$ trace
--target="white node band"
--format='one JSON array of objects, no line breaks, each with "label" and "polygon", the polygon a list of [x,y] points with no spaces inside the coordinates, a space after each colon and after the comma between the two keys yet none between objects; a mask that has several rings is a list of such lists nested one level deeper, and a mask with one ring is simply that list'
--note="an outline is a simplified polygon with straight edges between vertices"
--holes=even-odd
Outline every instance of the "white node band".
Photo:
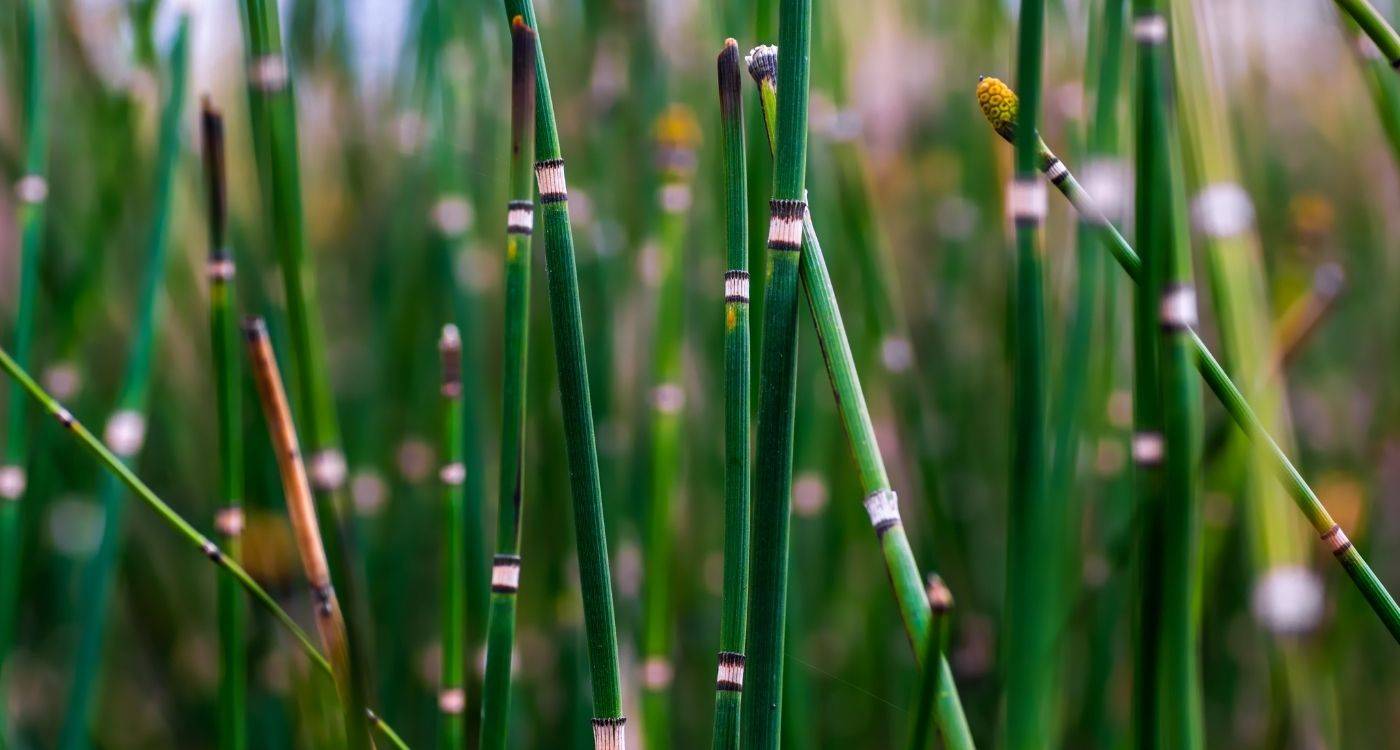
[{"label": "white node band", "polygon": [[231,280],[235,277],[236,271],[235,262],[230,258],[225,257],[210,260],[207,266],[207,276],[212,281],[226,282]]},{"label": "white node band", "polygon": [[1187,329],[1193,327],[1197,324],[1197,302],[1194,287],[1187,285],[1176,285],[1164,289],[1159,308],[1159,316],[1161,325],[1165,328],[1176,330]]},{"label": "white node band", "polygon": [[1133,434],[1131,442],[1131,454],[1134,461],[1141,465],[1156,465],[1161,463],[1165,454],[1165,445],[1162,434],[1155,432],[1142,432]]},{"label": "white node band", "polygon": [[724,292],[726,301],[739,302],[747,302],[749,298],[749,289],[750,281],[749,274],[745,271],[726,271],[724,279]]},{"label": "white node band", "polygon": [[882,534],[885,530],[901,523],[897,495],[892,489],[881,489],[867,496],[864,503],[872,525],[878,534]]},{"label": "white node band", "polygon": [[801,248],[803,222],[801,216],[794,217],[774,215],[770,219],[768,242],[770,248],[779,247],[791,249]]},{"label": "white node band", "polygon": [[508,206],[507,219],[507,231],[511,233],[519,233],[528,234],[532,232],[533,226],[533,204],[527,204],[523,206],[514,205]]},{"label": "white node band", "polygon": [[679,384],[671,383],[663,383],[657,385],[653,390],[652,397],[654,409],[663,414],[677,414],[683,409],[685,402],[685,394],[683,389]]},{"label": "white node band", "polygon": [[1056,158],[1045,172],[1046,177],[1054,183],[1058,184],[1069,173],[1068,169],[1062,161]]},{"label": "white node band", "polygon": [[439,471],[439,477],[442,483],[451,486],[462,485],[466,477],[466,469],[464,464],[460,462],[452,462],[441,467]]},{"label": "white node band", "polygon": [[688,211],[692,203],[692,193],[689,185],[684,183],[668,183],[662,187],[660,198],[661,208],[668,213],[678,214]]},{"label": "white node band", "polygon": [[742,654],[730,652],[722,652],[719,656],[716,683],[716,688],[720,690],[741,691],[743,685],[745,660]]},{"label": "white node band", "polygon": [[326,449],[317,452],[310,457],[309,468],[309,476],[313,487],[319,490],[328,491],[336,489],[344,482],[347,472],[346,462],[342,453],[335,449]]},{"label": "white node band", "polygon": [[520,560],[516,558],[498,556],[493,562],[491,580],[491,587],[493,592],[502,593],[512,593],[519,590]]},{"label": "white node band", "polygon": [[594,750],[625,750],[625,717],[614,718],[592,719],[592,725],[594,740]]},{"label": "white node band", "polygon": [[146,432],[146,422],[143,415],[133,410],[121,410],[112,415],[106,425],[104,432],[104,443],[118,456],[129,457],[140,451]]},{"label": "white node band", "polygon": [[1133,36],[1136,41],[1143,44],[1160,44],[1166,42],[1168,31],[1168,22],[1164,15],[1156,13],[1135,18],[1133,25]]},{"label": "white node band", "polygon": [[35,174],[27,174],[19,179],[14,186],[16,196],[22,204],[36,205],[44,202],[48,195],[48,183],[43,176]]},{"label": "white node band", "polygon": [[0,466],[0,498],[13,501],[21,499],[27,486],[27,477],[24,467],[13,465]]},{"label": "white node band", "polygon": [[1250,230],[1254,224],[1255,211],[1250,196],[1241,185],[1231,182],[1209,184],[1197,194],[1192,203],[1191,215],[1195,228],[1204,236],[1217,239],[1224,239],[1238,236]]},{"label": "white node band", "polygon": [[890,336],[883,341],[881,347],[881,359],[887,371],[894,373],[901,373],[909,370],[913,363],[914,357],[913,347],[909,339],[897,336]]},{"label": "white node band", "polygon": [[1345,533],[1341,528],[1340,525],[1334,524],[1329,531],[1322,535],[1323,541],[1327,543],[1333,554],[1339,556],[1347,551],[1353,545]]},{"label": "white node band", "polygon": [[453,715],[460,714],[465,710],[466,702],[466,698],[465,691],[461,688],[449,688],[441,691],[438,696],[438,705],[441,712]]},{"label": "white node band", "polygon": [[215,528],[221,534],[227,537],[235,537],[241,533],[245,525],[245,516],[242,507],[231,506],[220,509],[215,516]]},{"label": "white node band", "polygon": [[567,190],[563,159],[553,159],[537,163],[535,168],[538,188],[542,203],[560,202],[567,198]]},{"label": "white node band", "polygon": [[1038,179],[1016,179],[1011,182],[1008,188],[1007,210],[1011,219],[1015,222],[1041,223],[1047,214],[1047,198],[1044,184]]},{"label": "white node band", "polygon": [[649,657],[643,664],[643,683],[646,688],[656,690],[664,689],[670,685],[674,676],[674,670],[669,660],[663,657]]},{"label": "white node band", "polygon": [[275,54],[269,54],[257,58],[250,63],[248,74],[249,80],[253,87],[261,91],[270,92],[281,90],[288,82],[288,71],[285,61],[281,55]]}]

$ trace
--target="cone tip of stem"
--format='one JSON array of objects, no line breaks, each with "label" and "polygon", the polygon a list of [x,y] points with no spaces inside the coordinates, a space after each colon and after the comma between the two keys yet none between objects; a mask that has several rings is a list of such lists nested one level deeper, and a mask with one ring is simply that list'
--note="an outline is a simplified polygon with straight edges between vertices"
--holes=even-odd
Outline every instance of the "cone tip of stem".
[{"label": "cone tip of stem", "polygon": [[1019,104],[1018,97],[1010,87],[998,78],[992,76],[980,75],[976,89],[976,96],[980,107],[985,117],[999,135],[1008,141],[1014,141],[1015,127]]},{"label": "cone tip of stem", "polygon": [[267,332],[265,322],[263,318],[258,316],[251,316],[244,318],[242,323],[242,327],[245,337],[252,342],[266,336]]},{"label": "cone tip of stem", "polygon": [[752,77],[760,84],[765,82],[776,83],[778,56],[778,48],[774,45],[760,45],[751,49],[745,57],[745,62]]},{"label": "cone tip of stem", "polygon": [[930,606],[933,612],[940,614],[948,612],[953,607],[953,598],[950,590],[938,574],[930,574],[927,587],[927,594]]},{"label": "cone tip of stem", "polygon": [[522,15],[517,14],[511,18],[512,31],[519,32],[532,33],[532,31],[526,24]]},{"label": "cone tip of stem", "polygon": [[725,39],[723,46],[728,50],[728,49],[732,48],[737,51],[738,43],[736,39],[730,37]]}]

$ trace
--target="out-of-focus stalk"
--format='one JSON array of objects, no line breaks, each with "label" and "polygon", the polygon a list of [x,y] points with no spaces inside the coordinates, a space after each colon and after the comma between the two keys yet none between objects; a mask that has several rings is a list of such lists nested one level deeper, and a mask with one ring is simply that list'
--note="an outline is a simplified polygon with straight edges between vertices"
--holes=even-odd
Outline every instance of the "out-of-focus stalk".
[{"label": "out-of-focus stalk", "polygon": [[[224,537],[226,554],[235,560],[241,560],[244,517],[242,505],[243,489],[242,371],[239,366],[234,293],[235,262],[226,242],[225,229],[227,220],[223,116],[205,101],[202,109],[201,126],[208,210],[209,256],[207,267],[210,303],[210,331],[220,455],[219,500],[222,505],[215,510],[214,527]],[[247,745],[245,607],[235,579],[228,576],[219,576],[217,598],[220,664],[219,711],[219,737],[221,750],[242,750]]]},{"label": "out-of-focus stalk", "polygon": [[440,386],[442,421],[440,441],[442,460],[438,476],[443,486],[442,608],[441,621],[442,633],[441,680],[438,704],[442,716],[438,745],[445,750],[463,747],[466,737],[465,713],[466,705],[465,665],[467,564],[465,535],[467,527],[463,481],[467,470],[461,459],[464,426],[462,404],[462,341],[456,325],[448,324],[443,327],[439,341],[441,379]]},{"label": "out-of-focus stalk", "polygon": [[[188,59],[189,16],[182,12],[168,58],[167,92],[160,120],[156,176],[155,212],[147,242],[141,291],[135,309],[134,332],[117,406],[104,428],[104,441],[123,462],[134,462],[144,443],[153,354],[158,325],[158,299],[164,282],[175,172],[180,152],[180,122],[184,109]],[[100,495],[103,511],[102,533],[98,548],[83,570],[81,601],[82,614],[68,706],[58,745],[65,750],[80,750],[89,746],[88,723],[98,682],[107,615],[121,550],[126,494],[119,480],[110,474],[102,480]]]}]

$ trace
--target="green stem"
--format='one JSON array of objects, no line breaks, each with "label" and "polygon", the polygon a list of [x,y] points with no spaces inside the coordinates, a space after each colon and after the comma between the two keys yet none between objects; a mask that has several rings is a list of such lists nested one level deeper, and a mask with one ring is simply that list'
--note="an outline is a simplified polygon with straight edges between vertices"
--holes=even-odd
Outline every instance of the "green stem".
[{"label": "green stem", "polygon": [[[898,504],[883,460],[821,246],[810,216],[804,214],[800,273],[836,405],[856,465],[865,500],[905,628],[905,632],[917,660],[923,663],[931,614],[911,545],[898,513]],[[944,677],[937,704],[937,720],[946,742],[953,748],[971,748],[975,746],[946,657],[939,666]],[[749,69],[757,82],[770,151],[775,151],[777,87],[775,79],[779,51],[771,47],[759,47],[749,55]]]},{"label": "green stem", "polygon": [[769,252],[763,306],[752,522],[751,575],[746,643],[746,685],[741,705],[742,745],[753,750],[776,750],[779,744],[785,635],[797,348],[798,285],[804,219],[806,215],[805,189],[811,0],[781,0],[779,12],[779,40],[787,61],[778,72],[774,197],[770,204]]},{"label": "green stem", "polygon": [[[587,634],[594,709],[593,725],[596,748],[622,748],[623,718],[616,629],[598,465],[596,440],[589,389],[578,282],[563,163],[542,44],[536,47],[536,93],[535,170],[542,208],[548,290],[574,508],[576,541]],[[508,17],[521,16],[526,25],[537,30],[532,0],[505,0]]]},{"label": "green stem", "polygon": [[347,740],[353,750],[368,750],[370,742],[366,717],[368,706],[367,658],[361,640],[362,624],[367,623],[361,575],[353,559],[353,531],[343,492],[346,467],[330,384],[314,270],[307,258],[306,228],[301,196],[295,100],[287,58],[283,53],[277,3],[270,0],[241,0],[251,123],[262,192],[281,271],[297,385],[299,423],[309,452],[309,472],[320,526],[328,531],[325,542],[334,581],[345,615],[349,694],[344,696],[343,714]]},{"label": "green stem", "polygon": [[1038,159],[1036,127],[1040,109],[1044,24],[1044,0],[1031,0],[1021,4],[1017,78],[1022,94],[1015,130],[1015,178],[1011,186],[1011,212],[1016,224],[1015,316],[1013,330],[1014,428],[1008,520],[1004,658],[1003,677],[1006,683],[1006,747],[1016,750],[1041,746],[1050,729],[1055,654],[1053,613],[1058,599],[1061,537],[1055,500],[1047,495],[1045,304],[1041,228],[1044,218],[1044,188],[1035,175]]},{"label": "green stem", "polygon": [[907,746],[909,750],[925,750],[931,746],[933,734],[934,712],[940,693],[947,687],[941,684],[943,679],[938,666],[942,663],[948,632],[948,617],[953,605],[951,593],[938,575],[930,575],[926,596],[931,608],[932,616],[925,649],[927,656],[918,683]]},{"label": "green stem", "polygon": [[524,435],[529,314],[530,255],[534,205],[531,177],[531,146],[535,115],[535,78],[536,36],[519,18],[512,23],[512,55],[510,200],[507,213],[505,265],[506,289],[504,320],[503,391],[497,530],[489,620],[480,745],[483,750],[504,750],[507,746],[512,652],[515,638],[523,484]]},{"label": "green stem", "polygon": [[1373,42],[1393,69],[1400,70],[1400,36],[1379,11],[1366,0],[1335,0],[1337,5],[1352,19]]},{"label": "green stem", "polygon": [[[1351,543],[1296,467],[1270,435],[1237,386],[1211,353],[1199,335],[1193,332],[1190,343],[1196,370],[1235,422],[1252,441],[1265,447],[1271,466],[1285,490],[1355,583],[1383,625],[1400,643],[1400,607]],[[1065,166],[1041,143],[1042,171],[1055,173],[1051,181],[1083,218],[1093,224],[1100,239],[1130,279],[1140,286],[1144,283],[1144,268],[1142,260],[1067,169],[1060,171],[1056,166]]]},{"label": "green stem", "polygon": [[[207,195],[210,251],[207,270],[210,293],[210,339],[214,373],[220,456],[220,508],[216,509],[215,529],[224,536],[226,555],[235,560],[241,559],[243,518],[242,382],[238,356],[234,306],[234,260],[225,242],[226,208],[223,117],[205,102],[201,117]],[[220,750],[241,750],[247,746],[245,608],[235,580],[227,575],[218,579],[217,601],[220,649],[219,732]]]},{"label": "green stem", "polygon": [[[182,538],[228,575],[290,634],[301,650],[322,673],[332,677],[331,665],[311,641],[309,636],[285,610],[280,607],[269,593],[259,585],[242,566],[197,530],[150,489],[127,465],[122,459],[106,446],[67,410],[40,387],[26,370],[20,367],[7,351],[0,349],[0,367],[49,415],[99,461],[112,477],[143,502]],[[388,724],[375,717],[371,720],[380,732],[397,748],[407,747]],[[367,709],[366,717],[374,717]]]},{"label": "green stem", "polygon": [[[156,172],[155,212],[147,242],[143,282],[135,311],[134,333],[118,403],[106,426],[106,438],[122,461],[135,460],[144,441],[145,421],[151,378],[151,362],[158,325],[158,300],[164,280],[172,204],[174,174],[180,152],[180,121],[184,107],[188,59],[189,17],[182,13],[168,59],[169,73],[167,94],[161,114]],[[104,480],[100,491],[104,522],[98,549],[86,564],[82,576],[82,616],[74,662],[75,670],[59,745],[63,750],[78,750],[89,746],[88,723],[97,686],[108,607],[122,545],[122,530],[126,496],[119,481],[110,476]]]},{"label": "green stem", "polygon": [[726,261],[724,300],[725,450],[724,584],[712,740],[713,750],[736,750],[739,746],[740,710],[743,682],[748,586],[750,479],[750,368],[747,176],[739,52],[736,40],[728,39],[717,61],[723,143]]},{"label": "green stem", "polygon": [[[23,105],[20,137],[24,139],[24,174],[17,186],[19,202],[16,221],[20,236],[19,277],[14,325],[14,351],[17,362],[27,367],[35,329],[34,323],[38,277],[39,255],[44,241],[48,162],[48,114],[46,96],[48,1],[27,0],[22,5],[20,43],[23,66],[20,95]],[[32,437],[27,425],[28,411],[23,390],[16,384],[9,389],[4,451],[0,461],[0,665],[6,663],[16,625],[19,598],[21,553],[20,510],[25,493],[28,454]],[[0,711],[0,749],[7,745],[8,712]],[[5,681],[0,678],[0,706],[6,705]]]},{"label": "green stem", "polygon": [[466,736],[465,716],[466,704],[465,665],[467,562],[465,533],[467,524],[464,483],[466,471],[462,458],[464,424],[462,404],[462,341],[456,325],[445,325],[440,336],[442,417],[441,454],[444,458],[439,474],[443,486],[442,613],[442,674],[438,704],[443,717],[438,744],[445,750],[463,747]]}]

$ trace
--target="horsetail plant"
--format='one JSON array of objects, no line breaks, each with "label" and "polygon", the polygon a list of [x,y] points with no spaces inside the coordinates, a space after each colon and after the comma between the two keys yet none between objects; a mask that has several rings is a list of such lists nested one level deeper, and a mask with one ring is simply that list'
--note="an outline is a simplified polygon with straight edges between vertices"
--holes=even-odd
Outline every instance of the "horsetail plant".
[{"label": "horsetail plant", "polygon": [[[224,539],[225,554],[235,560],[241,560],[243,515],[242,379],[239,364],[234,306],[235,263],[224,236],[227,220],[223,118],[205,99],[202,106],[201,125],[209,234],[209,257],[207,265],[210,305],[210,332],[220,456],[219,471],[219,499],[222,504],[215,512],[215,529]],[[245,609],[235,578],[219,576],[217,598],[220,664],[219,713],[220,750],[242,750],[247,745]]]},{"label": "horsetail plant", "polygon": [[1160,542],[1160,561],[1147,561],[1143,575],[1156,577],[1161,605],[1145,600],[1141,623],[1155,615],[1160,617],[1160,641],[1156,649],[1158,683],[1140,682],[1140,711],[1150,699],[1158,728],[1157,746],[1190,750],[1204,746],[1198,670],[1198,629],[1195,608],[1200,582],[1200,501],[1197,472],[1201,444],[1198,383],[1191,373],[1190,333],[1198,322],[1188,235],[1184,225],[1183,191],[1170,84],[1171,49],[1167,44],[1168,19],[1164,0],[1134,0],[1134,37],[1138,47],[1137,167],[1135,192],[1138,245],[1147,249],[1148,284],[1140,288],[1134,306],[1140,317],[1135,334],[1150,336],[1157,348],[1157,394],[1137,393],[1158,400],[1162,473],[1161,494],[1150,499],[1141,525],[1146,555]]},{"label": "horsetail plant", "polygon": [[535,115],[535,81],[536,35],[518,16],[512,22],[510,201],[507,206],[505,266],[506,278],[503,361],[503,391],[496,552],[492,565],[491,593],[482,712],[480,747],[484,750],[506,750],[511,700],[511,668],[514,645],[519,584],[521,521],[524,494],[523,476],[529,317],[530,255],[534,212],[531,157]]},{"label": "horsetail plant", "polygon": [[942,683],[939,666],[942,660],[948,633],[948,619],[953,606],[953,595],[939,575],[933,573],[929,578],[926,593],[932,615],[925,649],[926,657],[919,677],[911,721],[908,750],[926,750],[932,746],[935,706],[948,695],[950,686]]},{"label": "horsetail plant", "polygon": [[807,212],[805,196],[811,0],[781,0],[779,11],[779,41],[789,60],[778,73],[775,174],[770,219],[761,344],[755,470],[746,655],[747,686],[741,704],[742,745],[753,750],[775,750],[779,745],[785,637],[796,374],[799,261],[802,254],[803,222]]},{"label": "horsetail plant", "polygon": [[735,39],[727,39],[717,61],[722,136],[724,200],[726,220],[726,270],[724,278],[725,478],[724,567],[720,645],[718,656],[712,746],[716,750],[735,750],[739,747],[740,707],[743,686],[749,549],[750,431],[750,367],[747,178],[739,49]]},{"label": "horsetail plant", "polygon": [[1061,531],[1056,500],[1047,494],[1048,471],[1044,269],[1041,230],[1046,214],[1045,186],[1035,176],[1037,165],[1037,124],[1040,108],[1044,26],[1044,0],[1030,0],[1021,4],[1016,76],[1025,94],[1016,118],[1014,177],[1008,189],[1008,212],[1015,225],[1014,319],[1012,326],[1013,400],[1013,444],[1008,515],[1004,658],[1003,674],[1006,698],[1005,747],[1018,750],[1040,746],[1049,732],[1055,657],[1055,604],[1062,579],[1060,572]]},{"label": "horsetail plant", "polygon": [[296,113],[291,76],[283,50],[277,3],[264,0],[241,0],[251,126],[262,195],[283,281],[302,426],[310,452],[307,466],[321,526],[328,528],[326,548],[345,611],[346,645],[349,655],[348,692],[341,698],[349,703],[347,737],[353,749],[362,750],[367,741],[368,680],[362,665],[367,664],[360,639],[361,624],[366,622],[360,574],[352,556],[353,526],[342,492],[347,471],[328,374],[323,325],[317,299],[315,272],[307,258],[306,228],[301,196]]},{"label": "horsetail plant", "polygon": [[[17,220],[20,237],[17,302],[14,324],[14,355],[20,366],[28,365],[34,333],[39,257],[45,233],[45,206],[48,190],[48,114],[46,98],[48,3],[41,0],[26,0],[22,6],[21,50],[24,70],[20,86],[24,151],[23,177],[14,185],[19,204]],[[17,621],[17,607],[19,599],[21,551],[20,512],[27,484],[27,464],[31,439],[24,391],[18,383],[13,383],[8,395],[8,415],[3,453],[0,457],[0,666],[6,662]],[[0,748],[8,741],[7,712],[0,712]],[[0,705],[6,705],[5,681],[0,678]]]},{"label": "horsetail plant", "polygon": [[[1197,371],[1235,423],[1250,439],[1265,450],[1272,468],[1287,493],[1341,565],[1382,623],[1396,640],[1400,643],[1400,607],[1283,450],[1272,437],[1243,394],[1193,328],[1188,336]],[[1068,168],[1041,142],[1041,169],[1079,212],[1098,227],[1098,235],[1128,277],[1141,286],[1145,274],[1143,261],[1074,178]],[[989,123],[1004,138],[1009,138],[1008,119],[1013,118],[1017,106],[1015,94],[1003,82],[986,76],[978,86],[978,97]]]},{"label": "horsetail plant", "polygon": [[[277,459],[289,519],[313,601],[316,624],[345,712],[352,712],[349,655],[344,619],[335,591],[315,509],[315,505],[295,426],[265,324],[260,317],[244,322],[243,331],[252,375]],[[365,723],[361,716],[359,722],[346,720],[346,733]],[[346,737],[350,745],[368,743],[368,736],[356,740]]]},{"label": "horsetail plant", "polygon": [[[146,247],[142,285],[135,312],[134,333],[117,404],[104,429],[104,440],[121,461],[133,462],[144,443],[153,354],[159,316],[158,303],[164,280],[175,172],[181,149],[180,122],[184,108],[188,60],[189,15],[181,12],[168,60],[168,86],[159,126],[154,213]],[[110,474],[102,481],[100,493],[104,519],[99,547],[85,565],[82,576],[82,615],[74,661],[74,675],[59,744],[65,750],[78,750],[89,746],[88,724],[100,671],[103,639],[114,580],[122,546],[122,531],[126,496],[120,481]]]},{"label": "horsetail plant", "polygon": [[[93,433],[56,399],[42,388],[26,370],[18,365],[8,352],[0,348],[0,369],[21,386],[28,395],[90,454],[99,462],[106,471],[155,513],[161,520],[213,564],[230,577],[290,634],[298,647],[316,667],[328,677],[332,676],[332,666],[311,641],[310,637],[261,585],[238,562],[181,516],[132,471],[120,456]],[[407,749],[406,745],[388,724],[376,718],[371,718],[376,727],[394,747]]]},{"label": "horsetail plant", "polygon": [[[810,215],[804,211],[802,222],[800,273],[836,404],[857,468],[865,498],[864,504],[877,537],[909,642],[917,658],[922,664],[931,615],[918,568],[900,516],[896,497],[881,453],[823,252]],[[770,151],[776,154],[778,48],[763,46],[753,49],[747,58],[748,68],[757,85]],[[946,658],[939,665],[943,683],[949,686],[950,699],[937,703],[937,720],[946,742],[953,748],[973,748],[973,740]]]},{"label": "horsetail plant", "polygon": [[660,174],[657,260],[660,282],[656,302],[652,352],[652,377],[649,468],[650,490],[645,516],[642,639],[643,664],[642,723],[647,748],[670,746],[670,687],[674,672],[670,656],[674,615],[669,586],[674,528],[674,507],[680,492],[682,464],[681,437],[685,399],[682,362],[684,331],[685,274],[684,249],[690,207],[699,128],[689,110],[677,104],[664,111],[657,121],[657,155]]},{"label": "horsetail plant", "polygon": [[1355,22],[1365,35],[1370,38],[1393,69],[1400,71],[1400,36],[1379,11],[1367,0],[1335,0],[1336,4]]},{"label": "horsetail plant", "polygon": [[440,387],[442,422],[440,443],[442,459],[439,475],[443,488],[443,527],[441,616],[442,620],[441,683],[437,704],[442,715],[438,746],[445,749],[463,747],[466,737],[465,713],[466,707],[465,665],[467,564],[465,543],[466,509],[463,484],[467,468],[461,460],[464,426],[462,404],[462,343],[459,331],[454,324],[443,325],[438,343],[441,376]]},{"label": "horsetail plant", "polygon": [[[589,389],[578,282],[564,168],[543,50],[536,31],[536,77],[535,174],[542,208],[548,290],[574,507],[576,540],[594,706],[593,733],[596,750],[620,750],[625,747],[616,628],[598,464],[596,440]],[[526,27],[537,29],[532,0],[505,0],[508,18],[521,18]]]}]

